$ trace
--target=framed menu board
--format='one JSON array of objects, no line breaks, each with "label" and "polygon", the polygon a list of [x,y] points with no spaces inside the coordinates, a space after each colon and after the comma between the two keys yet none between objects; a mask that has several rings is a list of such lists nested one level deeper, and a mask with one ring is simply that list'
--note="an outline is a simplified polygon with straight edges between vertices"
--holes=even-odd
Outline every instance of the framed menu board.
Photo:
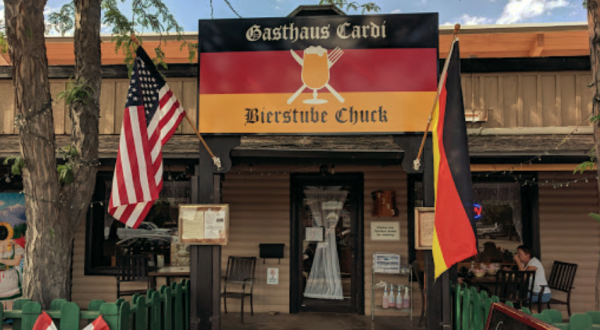
[{"label": "framed menu board", "polygon": [[208,204],[204,205],[180,205],[179,210],[179,234],[180,242],[195,245],[227,245],[229,233],[229,206],[226,204]]},{"label": "framed menu board", "polygon": [[432,250],[432,244],[434,228],[435,208],[433,207],[415,207],[415,250]]}]

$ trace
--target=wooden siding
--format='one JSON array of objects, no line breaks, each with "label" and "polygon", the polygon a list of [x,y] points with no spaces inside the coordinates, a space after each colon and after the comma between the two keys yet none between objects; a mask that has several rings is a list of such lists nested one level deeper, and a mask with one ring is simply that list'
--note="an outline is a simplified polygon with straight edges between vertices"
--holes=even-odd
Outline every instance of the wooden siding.
[{"label": "wooden siding", "polygon": [[[103,79],[101,90],[99,130],[100,134],[107,135],[120,134],[126,97],[130,81],[122,79]],[[0,134],[17,134],[14,125],[15,105],[12,80],[0,80]],[[193,78],[170,79],[169,85],[182,105],[187,111],[192,121],[196,123],[197,113],[196,109],[197,93],[197,80]],[[67,80],[51,80],[50,87],[53,100],[53,114],[55,125],[55,134],[59,135],[70,134],[70,123],[69,112],[64,101],[59,98],[58,94],[66,89]],[[180,134],[194,134],[192,127],[184,120],[176,132]]]},{"label": "wooden siding", "polygon": [[589,125],[588,117],[592,111],[592,90],[589,86],[591,82],[591,76],[589,72],[549,72],[541,73],[530,72],[524,73],[461,74],[465,107],[466,111],[484,109],[488,109],[488,121],[484,123],[478,123],[468,124],[468,127],[504,128],[523,127],[551,127]]},{"label": "wooden siding", "polygon": [[[488,121],[484,123],[471,123],[467,126],[473,128],[484,127],[488,128],[507,127],[544,127],[589,125],[588,117],[592,110],[591,98],[593,93],[590,88],[591,76],[588,72],[551,72],[539,73],[520,73],[468,74],[462,74],[463,93],[466,111],[480,109],[488,109]],[[102,83],[102,93],[100,103],[100,133],[106,135],[120,134],[128,85],[128,80],[120,79],[104,79]],[[194,123],[196,122],[197,82],[195,78],[171,78],[168,83]],[[0,80],[0,134],[15,134],[14,121],[14,97],[11,80]],[[70,122],[67,106],[56,96],[66,88],[66,80],[51,80],[51,87],[54,107],[55,133],[61,135],[70,133]],[[176,133],[180,134],[193,134],[193,130],[184,119]]]},{"label": "wooden siding", "polygon": [[[223,185],[223,202],[231,205],[230,226],[230,244],[222,248],[222,271],[224,275],[228,255],[247,256],[259,256],[259,243],[286,243],[284,257],[279,265],[276,260],[268,260],[265,265],[260,258],[257,262],[254,307],[255,312],[267,312],[276,311],[282,313],[289,313],[289,274],[290,184],[289,171],[302,172],[318,172],[318,167],[306,167],[299,170],[297,166],[285,169],[281,166],[255,166],[252,172],[247,172],[247,168],[235,167],[226,176]],[[371,292],[371,276],[372,256],[373,252],[388,252],[399,253],[404,262],[408,259],[407,184],[405,172],[399,167],[364,167],[336,166],[336,172],[364,172],[364,181],[365,281],[365,313],[370,314]],[[82,224],[77,234],[74,252],[72,298],[82,307],[92,299],[103,299],[109,301],[116,299],[116,282],[113,277],[84,275],[85,242],[85,224]],[[401,242],[372,242],[370,238],[370,223],[379,219],[371,217],[372,205],[371,191],[389,189],[396,191],[396,202],[401,216],[392,220],[401,222]],[[267,267],[279,267],[279,285],[266,285],[266,271]],[[421,302],[418,286],[415,282],[413,300],[415,315],[420,315]],[[407,283],[407,277],[378,276],[376,281],[385,280],[394,284]],[[239,300],[232,299],[228,306],[230,312],[239,311]],[[376,299],[380,301],[382,292],[378,292]]]},{"label": "wooden siding", "polygon": [[[227,175],[223,186],[224,202],[231,204],[231,243],[222,249],[222,264],[224,272],[228,255],[248,255],[259,256],[258,243],[286,243],[285,254],[280,264],[272,260],[263,265],[261,259],[257,263],[255,297],[255,311],[260,312],[278,311],[285,314],[289,311],[289,175],[281,172],[289,172],[292,168],[255,166],[252,173],[246,173],[246,169],[235,168]],[[552,185],[540,187],[540,232],[542,260],[548,276],[555,260],[578,263],[579,267],[572,298],[573,312],[583,312],[594,309],[594,294],[596,271],[600,253],[598,224],[586,215],[590,212],[596,211],[598,195],[596,181],[589,175],[589,184],[582,180],[565,188],[554,189]],[[398,167],[347,167],[337,166],[336,172],[364,172],[365,252],[365,313],[370,314],[371,293],[370,289],[372,257],[373,252],[399,252],[403,261],[408,259],[406,204],[407,191],[406,174]],[[84,275],[85,242],[85,224],[81,224],[75,240],[74,251],[72,299],[83,307],[92,299],[116,300],[116,284],[113,277]],[[371,216],[372,205],[371,192],[380,189],[394,189],[397,194],[397,203],[401,216],[397,219],[401,224],[401,243],[375,243],[370,240],[370,222],[375,219]],[[562,182],[575,179],[570,173],[540,172],[539,182],[552,181]],[[280,267],[280,285],[266,285],[266,267]],[[414,285],[413,305],[415,315],[419,315],[421,303],[418,286]],[[228,306],[230,311],[239,311],[239,301],[232,301]],[[398,277],[381,277],[381,279],[397,284]],[[318,168],[305,168],[297,171],[316,171]],[[554,293],[556,297],[561,297],[561,293]],[[404,278],[398,283],[406,283]],[[379,292],[375,299],[380,300]],[[268,175],[273,172],[281,173]]]},{"label": "wooden siding", "polygon": [[[576,184],[572,183],[567,187],[554,189],[552,185],[540,186],[539,193],[541,255],[547,277],[549,276],[552,265],[555,260],[579,264],[572,294],[572,313],[580,313],[595,310],[594,299],[596,275],[599,259],[599,224],[586,215],[591,212],[597,212],[598,206],[598,193],[596,180],[594,175],[587,174],[589,183],[584,182],[585,173]],[[539,174],[539,182],[563,182],[578,179],[573,174],[564,172],[547,172]],[[554,298],[564,299],[566,295],[560,292],[552,292]],[[556,305],[551,307],[563,311],[563,317],[567,316],[565,307]]]}]

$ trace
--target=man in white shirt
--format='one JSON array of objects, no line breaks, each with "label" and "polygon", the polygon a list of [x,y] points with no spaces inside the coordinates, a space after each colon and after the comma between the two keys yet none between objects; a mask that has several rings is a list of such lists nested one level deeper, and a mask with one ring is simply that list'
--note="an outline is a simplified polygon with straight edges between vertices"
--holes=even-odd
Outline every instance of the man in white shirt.
[{"label": "man in white shirt", "polygon": [[[545,276],[545,272],[542,264],[539,259],[533,256],[531,249],[526,246],[522,245],[517,248],[517,254],[513,257],[518,267],[519,271],[535,271],[535,274],[533,290],[532,303],[537,303],[539,298],[539,294],[542,289],[542,286],[547,286],[548,284]],[[550,289],[546,287],[541,297],[541,303],[547,303],[551,298],[551,294]]]}]

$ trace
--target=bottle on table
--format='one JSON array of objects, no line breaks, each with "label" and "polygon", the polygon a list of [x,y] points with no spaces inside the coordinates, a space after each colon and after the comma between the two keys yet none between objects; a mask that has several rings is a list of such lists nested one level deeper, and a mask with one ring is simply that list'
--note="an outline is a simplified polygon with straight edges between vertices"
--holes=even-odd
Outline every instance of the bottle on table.
[{"label": "bottle on table", "polygon": [[401,290],[401,284],[397,285],[397,291],[396,304],[396,308],[398,309],[402,309],[404,308],[403,303],[403,298]]},{"label": "bottle on table", "polygon": [[390,286],[390,292],[388,300],[388,306],[389,308],[393,308],[397,305],[396,304],[394,293],[393,285],[391,283]]},{"label": "bottle on table", "polygon": [[405,292],[403,300],[403,308],[407,309],[411,307],[410,297],[409,292],[409,288],[407,285],[405,288]]},{"label": "bottle on table", "polygon": [[384,288],[384,293],[382,301],[382,306],[385,310],[386,309],[389,307],[389,300],[387,288],[387,284]]}]

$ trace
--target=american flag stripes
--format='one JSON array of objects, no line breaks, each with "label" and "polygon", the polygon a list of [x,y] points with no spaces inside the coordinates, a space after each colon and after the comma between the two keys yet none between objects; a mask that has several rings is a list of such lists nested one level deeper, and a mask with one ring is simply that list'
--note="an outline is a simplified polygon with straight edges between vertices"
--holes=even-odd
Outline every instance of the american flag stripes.
[{"label": "american flag stripes", "polygon": [[108,212],[115,218],[133,228],[137,228],[146,216],[159,196],[163,183],[162,148],[174,133],[186,113],[142,47],[138,47],[132,74],[125,107],[118,154],[113,180]]}]

